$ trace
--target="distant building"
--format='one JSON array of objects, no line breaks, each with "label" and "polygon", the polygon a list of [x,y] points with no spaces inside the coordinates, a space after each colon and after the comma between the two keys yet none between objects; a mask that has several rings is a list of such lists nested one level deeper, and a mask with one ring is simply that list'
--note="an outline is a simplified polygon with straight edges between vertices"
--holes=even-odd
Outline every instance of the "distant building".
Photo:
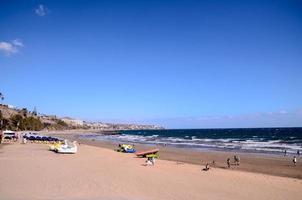
[{"label": "distant building", "polygon": [[12,109],[16,109],[16,107],[12,105],[7,105],[8,108]]},{"label": "distant building", "polygon": [[84,121],[82,120],[74,119],[67,117],[60,119],[65,122],[67,124],[71,126],[83,126],[84,125]]}]

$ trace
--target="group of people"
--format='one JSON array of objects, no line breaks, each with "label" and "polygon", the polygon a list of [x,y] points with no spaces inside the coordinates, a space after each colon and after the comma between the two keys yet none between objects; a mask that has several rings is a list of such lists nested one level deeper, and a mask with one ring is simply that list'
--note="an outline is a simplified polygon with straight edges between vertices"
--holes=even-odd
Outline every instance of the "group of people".
[{"label": "group of people", "polygon": [[[234,155],[234,165],[239,166],[240,164],[240,159],[239,155]],[[231,166],[231,159],[229,158],[227,158],[227,167],[230,168]],[[298,157],[294,156],[292,162],[293,160],[293,163],[296,167],[297,162],[297,158]],[[297,156],[300,156],[300,152],[301,151],[297,150]],[[286,151],[285,149],[284,156],[286,155]]]},{"label": "group of people", "polygon": [[[295,166],[296,166],[297,162],[297,158],[298,157],[294,156],[292,161]],[[297,150],[297,154],[296,152],[297,156],[300,156],[300,150]],[[285,149],[284,151],[284,156],[288,155],[287,154],[287,152]]]},{"label": "group of people", "polygon": [[[237,166],[241,165],[240,164],[240,159],[239,155],[234,155],[234,164]],[[227,158],[227,165],[229,169],[231,166],[231,159],[229,158]]]},{"label": "group of people", "polygon": [[[234,155],[234,165],[239,166],[240,164],[240,159],[239,155]],[[211,170],[210,169],[210,164],[208,163],[206,163],[205,168],[202,169],[205,171]],[[231,166],[231,159],[229,158],[227,158],[227,165],[229,169]],[[214,166],[216,163],[213,159],[212,165]]]},{"label": "group of people", "polygon": [[[300,150],[297,150],[297,154],[296,152],[297,156],[300,156]],[[287,150],[284,150],[284,156],[288,155],[287,154]]]}]

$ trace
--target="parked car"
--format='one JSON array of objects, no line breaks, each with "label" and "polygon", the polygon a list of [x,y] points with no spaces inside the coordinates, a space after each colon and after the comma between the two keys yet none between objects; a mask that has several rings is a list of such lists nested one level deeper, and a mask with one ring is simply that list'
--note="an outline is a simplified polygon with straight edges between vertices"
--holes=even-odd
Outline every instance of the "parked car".
[{"label": "parked car", "polygon": [[3,139],[8,139],[12,140],[13,139],[17,139],[17,135],[14,131],[6,130],[7,131],[3,131]]}]

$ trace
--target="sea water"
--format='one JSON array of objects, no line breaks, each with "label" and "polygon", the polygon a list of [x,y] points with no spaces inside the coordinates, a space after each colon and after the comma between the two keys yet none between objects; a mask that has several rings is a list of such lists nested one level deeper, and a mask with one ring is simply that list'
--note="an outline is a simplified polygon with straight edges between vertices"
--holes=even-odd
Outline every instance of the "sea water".
[{"label": "sea water", "polygon": [[265,153],[282,153],[286,150],[290,154],[295,154],[299,150],[302,154],[302,128],[238,128],[234,129],[190,129],[156,130],[134,130],[120,131],[120,134],[113,135],[87,134],[80,136],[84,139],[107,140],[123,143],[136,143],[158,145],[166,145],[184,148],[192,148],[204,150],[242,151],[246,152]]}]

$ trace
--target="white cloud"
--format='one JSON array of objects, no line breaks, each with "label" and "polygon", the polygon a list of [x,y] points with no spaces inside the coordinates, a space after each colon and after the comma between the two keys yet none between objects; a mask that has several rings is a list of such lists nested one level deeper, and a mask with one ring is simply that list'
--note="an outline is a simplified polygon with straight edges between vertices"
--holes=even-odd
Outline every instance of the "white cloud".
[{"label": "white cloud", "polygon": [[17,53],[20,50],[18,49],[24,46],[22,42],[19,40],[16,39],[11,42],[7,42],[3,41],[0,42],[0,51],[2,51],[5,55],[9,56],[9,55]]},{"label": "white cloud", "polygon": [[23,44],[20,40],[16,39],[12,41],[12,44],[16,46],[23,47]]},{"label": "white cloud", "polygon": [[35,12],[37,15],[42,17],[48,14],[49,12],[48,8],[45,6],[41,4],[38,6],[39,7],[35,9]]},{"label": "white cloud", "polygon": [[284,110],[279,111],[280,114],[287,114],[288,112]]},{"label": "white cloud", "polygon": [[146,122],[154,124],[159,124],[167,128],[245,128],[268,127],[300,127],[302,123],[302,108],[294,110],[285,110],[270,112],[262,112],[252,113],[233,115],[209,116],[183,117],[170,118],[152,119],[147,119],[142,122]]}]

